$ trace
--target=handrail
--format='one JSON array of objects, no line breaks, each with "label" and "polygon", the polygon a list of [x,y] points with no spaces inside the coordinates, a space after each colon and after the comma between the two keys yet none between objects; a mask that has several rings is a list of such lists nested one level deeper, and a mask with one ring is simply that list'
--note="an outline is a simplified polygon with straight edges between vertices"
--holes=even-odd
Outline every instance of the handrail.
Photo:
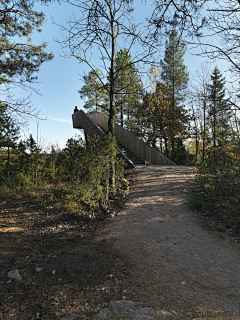
[{"label": "handrail", "polygon": [[72,114],[73,128],[84,129],[85,133],[89,136],[92,137],[95,135],[96,135],[101,137],[104,133],[104,132],[87,114],[82,110],[80,110]]},{"label": "handrail", "polygon": [[[92,137],[95,135],[98,136],[102,137],[103,134],[104,136],[104,132],[93,119],[82,110],[80,110],[72,114],[73,128],[82,129],[83,129],[87,136]],[[127,164],[129,169],[130,168],[135,168],[135,166],[131,160],[125,155],[119,147],[117,147],[118,152],[118,156],[122,158]]]},{"label": "handrail", "polygon": [[[153,164],[172,165],[176,165],[176,164],[154,149],[125,129],[116,123],[115,124],[115,135],[118,141],[131,151],[142,159],[148,161]],[[100,112],[89,114],[89,117],[97,124],[106,131],[108,130],[108,117]]]}]

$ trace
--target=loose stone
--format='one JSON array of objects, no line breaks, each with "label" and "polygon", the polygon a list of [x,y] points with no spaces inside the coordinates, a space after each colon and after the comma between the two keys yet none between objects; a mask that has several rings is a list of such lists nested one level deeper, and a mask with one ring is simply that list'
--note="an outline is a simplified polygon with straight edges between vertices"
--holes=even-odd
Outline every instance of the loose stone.
[{"label": "loose stone", "polygon": [[162,317],[165,319],[169,319],[171,317],[172,313],[164,310],[161,310],[160,312]]},{"label": "loose stone", "polygon": [[106,308],[105,308],[101,310],[100,311],[94,318],[94,320],[101,320],[110,319],[113,315],[110,309]]},{"label": "loose stone", "polygon": [[86,316],[84,315],[85,316],[76,315],[72,315],[67,318],[62,318],[59,320],[86,320]]},{"label": "loose stone", "polygon": [[22,280],[22,278],[20,274],[18,269],[13,270],[9,271],[7,276],[8,278],[20,281]]},{"label": "loose stone", "polygon": [[109,308],[113,311],[115,315],[120,315],[125,312],[129,309],[135,307],[133,306],[139,305],[135,302],[131,301],[111,301],[109,305]]},{"label": "loose stone", "polygon": [[151,307],[140,307],[134,311],[129,317],[129,319],[134,320],[146,320],[150,319],[153,315],[153,308]]}]

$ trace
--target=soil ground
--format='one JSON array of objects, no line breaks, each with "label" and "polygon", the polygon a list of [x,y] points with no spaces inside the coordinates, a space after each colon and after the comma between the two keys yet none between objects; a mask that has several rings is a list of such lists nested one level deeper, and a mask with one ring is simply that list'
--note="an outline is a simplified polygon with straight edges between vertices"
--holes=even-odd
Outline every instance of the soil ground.
[{"label": "soil ground", "polygon": [[[154,307],[155,312],[154,319],[161,319],[161,310],[172,311],[172,319],[240,319],[239,301],[240,285],[240,256],[239,247],[234,238],[207,226],[203,219],[188,209],[185,203],[185,197],[195,175],[193,168],[178,166],[139,166],[132,175],[135,181],[125,206],[117,216],[90,228],[88,224],[71,221],[55,221],[50,227],[37,227],[36,219],[40,220],[43,214],[32,201],[25,199],[18,199],[0,203],[0,264],[1,268],[0,281],[0,320],[51,319],[57,320],[75,313],[91,318],[110,301],[123,299],[138,301]],[[22,276],[22,281],[11,280],[7,278],[8,271],[17,268]]]},{"label": "soil ground", "polygon": [[[45,215],[31,199],[18,199],[0,202],[1,211],[0,218],[0,320],[52,319],[57,320],[75,313],[91,317],[105,305],[113,299],[120,300],[124,289],[122,280],[129,271],[130,266],[127,262],[127,258],[112,249],[112,246],[104,240],[99,240],[97,236],[97,229],[108,223],[108,221],[96,224],[90,222],[82,223],[71,221],[64,221],[56,219],[51,226],[46,225],[42,228],[42,219],[41,215]],[[22,281],[11,280],[7,278],[8,271],[18,269],[22,277]]]}]

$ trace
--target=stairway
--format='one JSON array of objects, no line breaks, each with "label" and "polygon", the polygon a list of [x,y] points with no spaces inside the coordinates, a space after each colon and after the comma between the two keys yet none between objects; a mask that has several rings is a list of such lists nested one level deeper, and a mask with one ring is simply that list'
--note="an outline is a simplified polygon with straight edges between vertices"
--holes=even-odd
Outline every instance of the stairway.
[{"label": "stairway", "polygon": [[145,161],[139,157],[127,148],[121,143],[118,141],[117,140],[117,145],[122,151],[134,164],[135,165],[145,164]]},{"label": "stairway", "polygon": [[[133,168],[137,165],[144,164],[171,165],[176,165],[172,161],[168,159],[160,153],[146,144],[146,143],[138,138],[116,123],[115,122],[115,127],[114,134],[118,142],[117,145],[119,153],[118,156],[122,158],[128,164],[128,168]],[[83,110],[79,110],[72,115],[73,127],[77,129],[83,129],[86,136],[91,137],[95,135],[101,137],[108,128],[108,117],[103,114],[99,112],[87,115]]]},{"label": "stairway", "polygon": [[[117,145],[121,150],[134,164],[135,165],[145,164],[145,161],[135,154],[130,150],[123,144],[119,141],[117,141]],[[98,125],[98,127],[106,133],[106,131],[102,127]]]}]

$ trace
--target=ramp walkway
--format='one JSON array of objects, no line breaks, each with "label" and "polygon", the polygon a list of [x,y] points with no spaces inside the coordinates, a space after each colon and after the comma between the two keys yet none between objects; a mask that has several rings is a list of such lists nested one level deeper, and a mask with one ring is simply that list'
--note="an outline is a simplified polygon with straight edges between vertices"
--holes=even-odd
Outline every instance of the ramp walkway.
[{"label": "ramp walkway", "polygon": [[[149,146],[144,142],[116,123],[115,124],[115,130],[114,134],[116,138],[117,142],[117,147],[120,154],[120,157],[124,159],[128,165],[128,168],[133,168],[137,165],[142,164],[147,164],[172,165],[176,165],[173,162],[154,149]],[[100,112],[95,113],[87,115],[83,110],[79,110],[72,115],[73,128],[83,129],[85,133],[85,136],[93,137],[94,135],[101,136],[108,131],[108,117]]]}]

